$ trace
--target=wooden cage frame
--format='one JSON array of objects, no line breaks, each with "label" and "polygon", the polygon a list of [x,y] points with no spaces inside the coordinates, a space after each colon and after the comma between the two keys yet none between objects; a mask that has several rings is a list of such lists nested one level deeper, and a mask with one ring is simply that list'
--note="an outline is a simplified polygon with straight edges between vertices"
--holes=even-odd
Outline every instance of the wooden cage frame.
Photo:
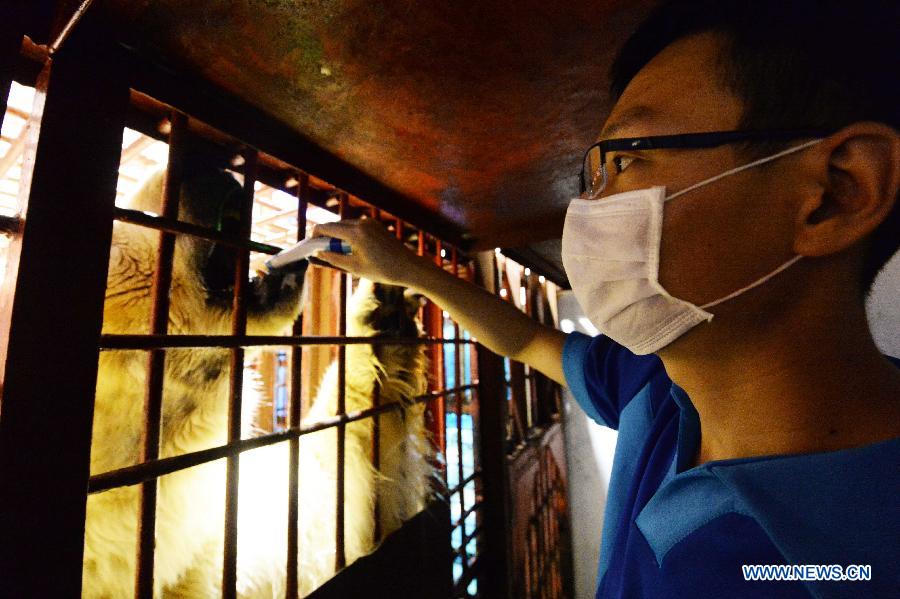
[{"label": "wooden cage frame", "polygon": [[[419,252],[458,276],[465,260],[467,278],[497,294],[501,285],[493,252],[484,252],[471,261],[464,257],[465,240],[456,230],[425,230],[429,215],[365,174],[325,152],[256,109],[207,85],[140,57],[123,44],[110,24],[81,4],[71,18],[58,18],[53,2],[40,2],[0,23],[0,117],[13,80],[36,86],[36,125],[30,129],[21,183],[22,217],[0,219],[0,228],[12,236],[7,275],[0,298],[0,330],[8,342],[0,347],[0,526],[0,581],[11,596],[76,596],[81,590],[86,495],[133,483],[143,485],[136,597],[151,598],[153,593],[153,539],[157,476],[221,458],[227,459],[228,475],[223,596],[235,597],[238,457],[241,452],[274,443],[288,442],[291,448],[287,575],[288,597],[296,597],[297,497],[298,437],[332,426],[340,431],[351,422],[377,416],[395,407],[379,405],[376,393],[373,409],[347,414],[339,394],[339,416],[311,426],[300,426],[300,384],[292,384],[288,430],[250,439],[240,439],[240,413],[243,346],[291,345],[294,382],[299,381],[302,345],[336,345],[342,377],[347,344],[380,342],[371,338],[347,338],[344,327],[336,337],[304,337],[299,321],[290,337],[247,336],[244,292],[249,252],[274,253],[281,249],[248,240],[254,180],[294,192],[298,201],[298,234],[303,235],[306,204],[322,204],[337,191],[342,216],[352,210],[385,219],[382,209],[395,216],[398,236],[409,226],[419,228]],[[477,577],[480,597],[504,597],[512,592],[511,521],[507,388],[510,383],[518,396],[527,377],[519,372],[506,384],[502,359],[473,341],[461,340],[458,324],[452,339],[443,338],[441,310],[432,304],[424,310],[426,338],[398,341],[429,344],[435,352],[448,343],[455,347],[454,388],[438,388],[416,399],[427,404],[437,446],[446,446],[443,425],[447,398],[455,397],[458,485],[447,492],[461,496],[461,516],[451,523],[446,505],[430,508],[395,534],[396,538],[441,538],[429,521],[444,518],[446,531],[462,528],[461,549],[430,551],[434,559],[444,556],[447,568],[428,574],[446,576],[454,553],[462,553],[463,575],[453,587],[429,596],[469,597],[465,588]],[[160,460],[158,453],[163,366],[167,347],[226,347],[232,354],[228,444],[199,452]],[[198,236],[236,249],[237,258],[232,336],[167,336],[168,291],[175,234]],[[145,440],[141,464],[92,477],[89,473],[93,408],[99,352],[116,348],[148,351]],[[185,168],[179,153],[186,135],[202,135],[241,154],[246,197],[238,239],[177,220],[178,192]],[[161,243],[155,274],[152,325],[150,335],[101,335],[102,313],[113,221],[117,220],[159,230]],[[156,217],[114,206],[122,131],[125,126],[168,139],[170,155],[163,212]],[[464,478],[460,426],[464,392],[477,398],[479,433],[475,470]],[[462,386],[460,348],[468,343],[476,348],[477,381]],[[336,523],[336,568],[343,567],[343,484],[339,475]],[[340,573],[313,596],[339,596],[354,584]],[[541,507],[555,500],[560,489],[542,483]],[[463,489],[476,480],[477,501],[466,506]],[[377,571],[378,556],[359,559],[359,568]],[[467,534],[464,521],[477,510],[477,529]],[[341,285],[341,322],[345,327],[346,285]],[[401,541],[386,542],[380,551],[402,551]],[[477,536],[478,555],[470,558],[465,547]],[[445,381],[439,358],[431,377]],[[338,460],[341,464],[343,434],[338,434]],[[160,131],[160,119],[168,119],[170,127]],[[292,190],[284,187],[287,178],[296,182]]]}]

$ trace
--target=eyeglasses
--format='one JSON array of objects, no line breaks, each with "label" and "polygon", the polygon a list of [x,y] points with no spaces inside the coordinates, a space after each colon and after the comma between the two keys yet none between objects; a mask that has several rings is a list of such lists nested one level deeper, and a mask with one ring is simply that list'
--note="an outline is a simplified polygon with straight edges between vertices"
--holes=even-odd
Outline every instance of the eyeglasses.
[{"label": "eyeglasses", "polygon": [[805,130],[759,130],[725,131],[614,139],[602,140],[590,146],[584,156],[580,177],[582,197],[587,191],[589,200],[599,196],[605,188],[609,178],[606,163],[606,154],[613,151],[641,151],[663,149],[689,149],[712,148],[732,143],[754,141],[789,141],[795,139],[825,137],[831,133],[824,130],[809,129]]}]

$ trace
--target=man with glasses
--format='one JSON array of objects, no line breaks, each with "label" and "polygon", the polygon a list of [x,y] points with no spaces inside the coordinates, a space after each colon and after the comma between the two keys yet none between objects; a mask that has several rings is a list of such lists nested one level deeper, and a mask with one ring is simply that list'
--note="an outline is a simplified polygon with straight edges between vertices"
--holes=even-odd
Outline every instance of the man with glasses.
[{"label": "man with glasses", "polygon": [[[349,240],[353,255],[321,254],[326,261],[369,278],[412,287],[433,299],[492,350],[531,365],[569,388],[590,417],[619,431],[602,540],[597,597],[900,597],[900,363],[883,356],[872,342],[863,303],[876,275],[900,245],[900,128],[898,86],[898,10],[895,2],[826,0],[685,0],[661,5],[624,46],[613,68],[614,107],[596,143],[586,152],[581,171],[581,196],[570,204],[563,234],[563,262],[580,305],[603,334],[595,338],[543,329],[503,303],[418,260],[371,222],[348,222],[319,226],[316,233]],[[775,574],[781,581],[752,581],[749,565],[801,566]]]}]

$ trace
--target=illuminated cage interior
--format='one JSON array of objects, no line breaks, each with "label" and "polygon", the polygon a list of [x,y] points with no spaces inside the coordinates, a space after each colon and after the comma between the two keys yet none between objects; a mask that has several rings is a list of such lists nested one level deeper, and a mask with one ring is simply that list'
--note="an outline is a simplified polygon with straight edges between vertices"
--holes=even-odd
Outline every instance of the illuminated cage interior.
[{"label": "illuminated cage interior", "polygon": [[[425,344],[428,348],[428,391],[413,400],[426,405],[426,426],[439,453],[435,464],[443,480],[435,483],[435,493],[449,500],[454,597],[479,597],[479,546],[483,529],[476,341],[437,306],[427,301],[418,313],[426,333],[420,337],[381,339],[347,337],[347,301],[357,284],[356,278],[329,268],[313,266],[308,269],[304,308],[289,336],[247,336],[246,293],[251,265],[310,234],[313,224],[360,216],[379,220],[409,246],[449,272],[474,283],[476,264],[459,250],[427,232],[276,157],[248,147],[239,140],[132,89],[120,160],[117,199],[130,197],[154,170],[167,169],[164,202],[159,215],[116,206],[115,220],[160,232],[147,334],[103,334],[100,339],[100,352],[143,352],[147,357],[142,453],[131,465],[91,475],[88,494],[101,494],[124,486],[140,485],[140,507],[135,578],[136,597],[153,597],[155,560],[154,543],[158,481],[180,471],[222,459],[227,464],[222,574],[224,596],[235,596],[237,580],[238,482],[241,454],[278,443],[290,445],[287,541],[284,569],[287,597],[297,596],[297,549],[301,538],[296,515],[303,507],[297,487],[300,438],[328,429],[337,430],[334,454],[337,465],[337,501],[334,507],[334,571],[345,568],[343,459],[345,427],[354,422],[373,421],[372,462],[378,468],[379,416],[397,408],[397,404],[380,405],[376,387],[370,409],[347,413],[344,404],[345,385],[338,386],[338,414],[315,424],[302,421],[324,372],[332,361],[345,372],[347,347],[354,344]],[[163,374],[167,351],[190,348],[219,348],[230,353],[231,375],[226,444],[161,458],[159,445],[164,393]],[[169,335],[167,329],[175,237],[190,236],[229,246],[236,256],[231,331],[229,335]],[[185,144],[200,139],[209,156],[239,180],[244,192],[237,235],[177,220],[179,183],[186,175]],[[542,472],[527,533],[526,577],[542,597],[562,597],[563,584],[553,573],[561,558],[558,514],[565,511],[565,501],[551,464]],[[538,430],[560,420],[558,388],[524,366],[505,360],[508,409],[507,450],[511,457]],[[20,211],[18,199],[27,131],[41,116],[31,114],[33,89],[13,83],[0,140],[0,216],[8,230]],[[494,262],[501,285],[499,294],[533,317],[551,325],[555,320],[555,286],[497,252]],[[248,377],[259,381],[265,400],[253,423],[253,435],[241,436],[242,394]],[[375,541],[383,536],[376,517]],[[0,235],[4,254],[8,238]]]}]

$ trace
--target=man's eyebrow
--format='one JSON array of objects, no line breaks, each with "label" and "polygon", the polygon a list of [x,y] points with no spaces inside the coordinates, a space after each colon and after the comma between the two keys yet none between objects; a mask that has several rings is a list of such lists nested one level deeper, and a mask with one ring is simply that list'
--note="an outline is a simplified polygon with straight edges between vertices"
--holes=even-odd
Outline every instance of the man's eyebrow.
[{"label": "man's eyebrow", "polygon": [[634,125],[635,123],[650,120],[659,115],[659,112],[645,105],[638,105],[628,109],[618,116],[615,122],[606,126],[598,137],[598,141],[612,138],[618,132]]}]

